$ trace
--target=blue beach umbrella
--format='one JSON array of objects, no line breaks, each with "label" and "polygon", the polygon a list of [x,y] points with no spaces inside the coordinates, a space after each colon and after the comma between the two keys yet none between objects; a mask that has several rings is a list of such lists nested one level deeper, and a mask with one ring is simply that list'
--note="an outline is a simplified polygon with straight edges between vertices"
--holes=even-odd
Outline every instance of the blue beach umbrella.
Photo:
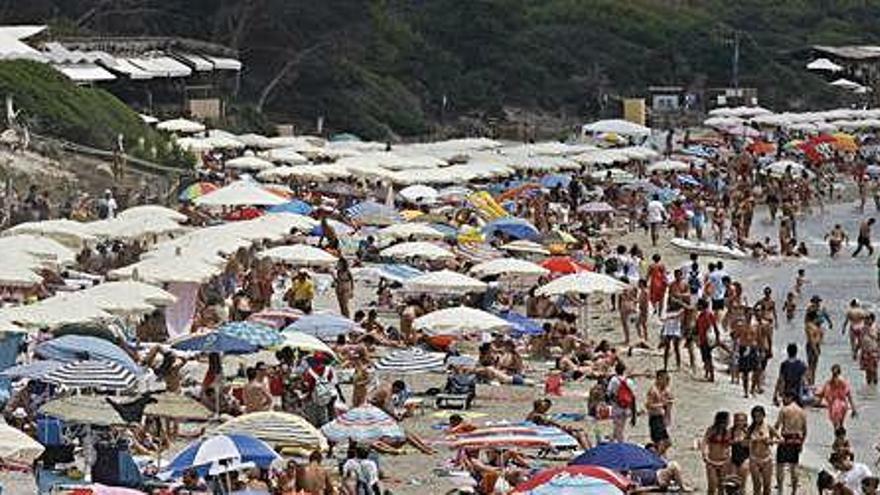
[{"label": "blue beach umbrella", "polygon": [[192,443],[174,457],[163,474],[169,477],[176,477],[181,475],[189,469],[194,469],[202,475],[206,474],[211,466],[225,462],[252,463],[261,468],[268,468],[281,457],[266,443],[249,435],[234,434],[216,435]]},{"label": "blue beach umbrella", "polygon": [[535,226],[526,220],[518,218],[501,218],[487,224],[483,229],[483,233],[488,237],[492,237],[500,233],[504,234],[515,239],[536,241],[541,239],[541,234]]},{"label": "blue beach umbrella", "polygon": [[339,335],[343,335],[355,330],[360,330],[360,327],[353,321],[349,319],[338,315],[322,314],[306,315],[284,329],[284,331],[298,331],[325,341],[334,341]]},{"label": "blue beach umbrella", "polygon": [[552,175],[547,175],[541,178],[540,182],[541,186],[548,189],[552,189],[557,187],[561,187],[565,188],[568,187],[571,181],[571,176],[562,174],[550,174]]},{"label": "blue beach umbrella", "polygon": [[188,337],[173,344],[173,348],[180,350],[209,353],[236,354],[245,354],[255,352],[259,347],[245,340],[217,331],[213,331]]},{"label": "blue beach umbrella", "polygon": [[277,330],[269,326],[253,322],[238,321],[240,322],[228,322],[218,328],[218,332],[247,342],[253,345],[264,348],[272,347],[283,343],[284,339]]},{"label": "blue beach umbrella", "polygon": [[40,344],[35,348],[35,354],[41,358],[59,361],[66,363],[87,360],[101,360],[115,362],[132,373],[139,374],[141,369],[128,354],[120,347],[104,339],[92,336],[74,335],[64,335]]},{"label": "blue beach umbrella", "polygon": [[270,213],[291,213],[303,215],[310,215],[313,210],[313,206],[301,200],[291,200],[293,201],[270,207],[267,211]]},{"label": "blue beach umbrella", "polygon": [[620,443],[610,442],[601,444],[586,451],[571,461],[569,465],[590,465],[603,467],[619,471],[627,471],[647,469],[652,470],[662,469],[666,466],[666,462],[656,454],[639,445],[631,443]]},{"label": "blue beach umbrella", "polygon": [[511,324],[511,333],[513,336],[532,335],[539,335],[544,333],[542,325],[538,322],[520,313],[512,311],[506,311],[502,312],[498,312],[497,315],[498,316]]}]

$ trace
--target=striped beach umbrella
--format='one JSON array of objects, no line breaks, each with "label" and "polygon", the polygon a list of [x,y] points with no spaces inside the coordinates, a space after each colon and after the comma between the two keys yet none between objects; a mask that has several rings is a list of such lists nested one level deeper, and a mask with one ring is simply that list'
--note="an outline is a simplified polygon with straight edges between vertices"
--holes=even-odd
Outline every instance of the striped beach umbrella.
[{"label": "striped beach umbrella", "polygon": [[249,435],[235,434],[227,434],[208,437],[192,443],[183,450],[171,461],[163,475],[169,477],[179,476],[189,469],[194,469],[201,474],[206,474],[212,465],[232,461],[244,463],[251,463],[262,468],[267,468],[281,457],[266,443]]},{"label": "striped beach umbrella", "polygon": [[219,186],[212,183],[204,182],[199,182],[188,185],[180,194],[178,198],[182,201],[191,201],[206,194],[219,189]]},{"label": "striped beach umbrella", "polygon": [[225,323],[217,329],[217,332],[237,338],[259,347],[267,348],[281,344],[284,340],[279,331],[269,326],[253,322],[238,321]]},{"label": "striped beach umbrella", "polygon": [[356,223],[363,225],[369,225],[386,226],[402,222],[403,220],[398,211],[391,207],[372,201],[366,201],[357,204],[349,208],[345,212],[346,216]]},{"label": "striped beach umbrella", "polygon": [[518,434],[514,433],[504,434],[497,434],[491,432],[488,434],[476,434],[463,435],[450,442],[449,446],[454,449],[476,449],[493,448],[497,449],[518,448],[536,448],[541,449],[552,448],[550,441],[537,435],[529,434]]},{"label": "striped beach umbrella", "polygon": [[298,415],[279,412],[258,412],[242,415],[224,423],[217,429],[217,433],[230,434],[242,434],[251,436],[277,447],[292,447],[310,450],[320,449],[325,452],[328,448],[328,443],[323,434],[306,420]]},{"label": "striped beach umbrella", "polygon": [[285,328],[285,331],[298,331],[325,341],[335,341],[339,335],[343,335],[353,331],[362,331],[361,327],[351,320],[340,315],[324,314],[313,314],[302,317],[292,324]]},{"label": "striped beach umbrella", "polygon": [[290,347],[291,349],[303,351],[309,354],[319,352],[331,356],[336,360],[336,355],[330,346],[319,339],[315,337],[301,332],[287,330],[281,333],[283,341],[278,347]]},{"label": "striped beach umbrella", "polygon": [[516,495],[578,495],[582,494],[601,495],[624,495],[632,485],[629,479],[611,470],[595,466],[562,466],[548,469],[538,472],[527,481],[517,486],[512,493]]},{"label": "striped beach umbrella", "polygon": [[130,356],[120,347],[108,341],[94,336],[74,335],[64,335],[39,344],[35,349],[35,354],[41,358],[65,362],[71,362],[85,360],[98,360],[115,362],[133,373],[139,372],[139,367]]},{"label": "striped beach umbrella", "polygon": [[403,430],[393,418],[377,407],[371,405],[367,405],[351,409],[339,416],[331,422],[324,425],[320,430],[329,441],[339,443],[349,440],[357,442],[372,442],[383,438],[394,439],[402,439],[406,437]]},{"label": "striped beach umbrella", "polygon": [[445,364],[445,355],[441,353],[428,352],[418,348],[402,350],[394,351],[382,357],[375,365],[375,370],[397,374],[416,374],[435,371],[443,371]]},{"label": "striped beach umbrella", "polygon": [[171,346],[175,349],[186,351],[209,353],[215,352],[225,354],[247,354],[257,351],[257,346],[247,341],[221,332],[214,331],[210,332],[192,335],[176,342]]},{"label": "striped beach umbrella", "polygon": [[79,388],[121,391],[133,388],[137,379],[135,375],[118,364],[107,361],[79,361],[68,363],[61,367],[44,375],[44,381],[69,388]]},{"label": "striped beach umbrella", "polygon": [[248,321],[272,327],[278,329],[283,328],[305,315],[302,311],[291,308],[267,308],[248,317]]},{"label": "striped beach umbrella", "polygon": [[503,257],[505,255],[502,252],[485,243],[473,242],[459,244],[455,249],[455,252],[464,259],[472,263],[482,263]]},{"label": "striped beach umbrella", "polygon": [[485,438],[493,436],[499,437],[522,436],[530,436],[547,441],[552,448],[557,449],[576,449],[578,445],[577,441],[570,435],[558,427],[542,426],[527,422],[523,422],[482,427],[466,434],[450,436],[447,440],[452,441],[462,440],[470,438]]}]

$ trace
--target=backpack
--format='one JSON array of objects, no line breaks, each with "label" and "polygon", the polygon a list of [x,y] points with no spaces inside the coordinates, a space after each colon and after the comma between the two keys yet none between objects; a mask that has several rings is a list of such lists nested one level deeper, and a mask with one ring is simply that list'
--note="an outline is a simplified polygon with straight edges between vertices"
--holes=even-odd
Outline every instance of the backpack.
[{"label": "backpack", "polygon": [[621,409],[631,409],[635,403],[635,396],[626,379],[620,379],[619,384],[614,401]]},{"label": "backpack", "polygon": [[319,375],[310,367],[308,371],[316,383],[313,392],[316,403],[321,406],[329,405],[336,397],[336,392],[334,387],[326,377],[328,370],[326,367],[323,375]]}]

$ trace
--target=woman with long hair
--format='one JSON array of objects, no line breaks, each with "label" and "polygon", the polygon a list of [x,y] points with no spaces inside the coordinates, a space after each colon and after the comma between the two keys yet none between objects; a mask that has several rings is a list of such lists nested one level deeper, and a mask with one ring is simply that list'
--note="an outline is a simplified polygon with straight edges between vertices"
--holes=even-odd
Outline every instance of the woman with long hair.
[{"label": "woman with long hair", "polygon": [[729,430],[730,422],[730,413],[726,411],[717,411],[712,424],[705,432],[701,444],[702,457],[706,468],[707,480],[707,495],[715,495],[720,493],[720,488],[726,474],[729,470],[731,458],[731,434]]},{"label": "woman with long hair", "polygon": [[754,495],[769,495],[772,487],[773,459],[772,444],[778,442],[781,437],[775,429],[765,421],[766,417],[766,410],[761,406],[754,406],[751,411],[751,423],[748,428],[749,450],[749,469],[751,476]]}]

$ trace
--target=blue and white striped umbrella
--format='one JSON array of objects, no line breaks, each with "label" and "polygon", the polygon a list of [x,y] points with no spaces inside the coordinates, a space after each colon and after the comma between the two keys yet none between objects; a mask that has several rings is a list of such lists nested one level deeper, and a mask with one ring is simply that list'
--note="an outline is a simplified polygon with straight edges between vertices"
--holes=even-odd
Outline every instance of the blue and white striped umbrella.
[{"label": "blue and white striped umbrella", "polygon": [[215,435],[192,443],[177,455],[167,467],[162,477],[175,477],[179,476],[189,469],[193,468],[201,474],[205,474],[212,465],[220,463],[233,461],[243,463],[250,462],[261,468],[268,468],[272,463],[281,458],[267,443],[248,435],[238,434],[229,434],[225,435]]},{"label": "blue and white striped umbrella", "polygon": [[17,365],[6,369],[0,372],[0,377],[12,379],[26,378],[27,379],[41,379],[48,373],[61,367],[64,363],[53,360],[39,360],[28,363]]},{"label": "blue and white striped umbrella", "polygon": [[358,224],[384,226],[404,221],[396,209],[370,200],[356,204],[345,211],[346,216]]},{"label": "blue and white striped umbrella", "polygon": [[363,331],[354,321],[339,315],[323,314],[306,315],[284,329],[284,331],[298,331],[318,338],[324,341],[335,341],[338,336],[346,334],[352,331]]},{"label": "blue and white striped umbrella", "polygon": [[236,322],[229,322],[222,325],[216,330],[220,333],[234,337],[260,347],[267,348],[282,344],[284,339],[277,330],[266,325],[253,322],[241,321]]},{"label": "blue and white striped umbrella", "polygon": [[115,362],[133,373],[140,373],[140,368],[128,354],[120,347],[106,340],[92,336],[74,335],[64,335],[42,343],[36,347],[35,354],[44,359],[50,359],[65,362],[69,362],[85,360],[101,360]]},{"label": "blue and white striped umbrella", "polygon": [[385,264],[378,267],[378,272],[379,276],[393,282],[402,283],[411,279],[424,273],[424,272],[406,264]]},{"label": "blue and white striped umbrella", "polygon": [[397,374],[416,374],[443,370],[445,365],[445,354],[439,353],[427,352],[419,348],[400,350],[394,351],[382,357],[375,365],[376,370]]},{"label": "blue and white striped umbrella", "polygon": [[123,391],[133,388],[138,378],[131,372],[114,362],[106,361],[79,361],[66,364],[44,375],[44,381],[69,388]]},{"label": "blue and white striped umbrella", "polygon": [[208,353],[239,354],[245,354],[257,351],[257,346],[245,340],[226,334],[215,331],[189,336],[174,343],[172,347],[179,350]]},{"label": "blue and white striped umbrella", "polygon": [[339,416],[331,422],[324,425],[320,430],[330,442],[340,443],[350,439],[356,442],[373,442],[382,438],[395,439],[405,439],[405,432],[392,417],[377,407],[371,405],[367,405],[351,409]]}]

